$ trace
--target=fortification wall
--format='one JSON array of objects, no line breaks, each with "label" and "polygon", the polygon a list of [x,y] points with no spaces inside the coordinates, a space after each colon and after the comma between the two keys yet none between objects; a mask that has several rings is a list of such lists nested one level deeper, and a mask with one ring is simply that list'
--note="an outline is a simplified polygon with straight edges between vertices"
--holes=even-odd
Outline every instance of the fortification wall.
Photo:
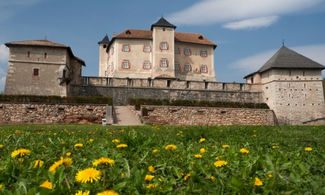
[{"label": "fortification wall", "polygon": [[163,99],[169,99],[173,100],[178,99],[184,100],[217,101],[237,102],[258,103],[262,103],[262,93],[259,91],[260,87],[259,85],[251,85],[239,83],[222,83],[214,82],[192,81],[183,81],[163,79],[147,80],[149,79],[122,79],[98,77],[83,77],[83,85],[75,85],[71,87],[70,95],[89,96],[96,96],[100,95],[112,97],[115,105],[120,105],[127,104],[129,98],[140,98]]},{"label": "fortification wall", "polygon": [[42,124],[65,123],[101,123],[101,119],[106,118],[106,105],[90,105],[68,104],[24,104],[4,103],[0,103],[0,124],[22,124],[29,123]]},{"label": "fortification wall", "polygon": [[147,123],[163,125],[195,125],[202,126],[207,125],[211,126],[216,125],[275,125],[276,121],[275,116],[272,110],[264,109],[231,108],[201,107],[186,107],[164,106],[147,106],[142,106],[148,109],[148,116],[143,116],[144,121]]}]

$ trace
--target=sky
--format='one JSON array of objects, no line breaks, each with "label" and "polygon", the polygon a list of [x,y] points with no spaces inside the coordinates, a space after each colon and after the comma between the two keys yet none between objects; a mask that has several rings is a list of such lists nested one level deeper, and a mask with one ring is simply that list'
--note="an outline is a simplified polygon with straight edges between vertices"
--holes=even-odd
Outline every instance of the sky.
[{"label": "sky", "polygon": [[116,1],[98,0],[94,1],[76,0],[0,0],[0,90],[3,92],[8,61],[9,52],[4,43],[12,41],[47,39],[70,46],[74,54],[86,62],[83,72],[83,76],[98,76],[98,43],[107,33],[110,39],[114,32],[119,33],[127,29],[139,29],[150,30],[150,26],[162,16],[177,27],[176,32],[201,33],[219,46],[215,50],[215,65],[216,81],[221,82],[244,82],[243,77],[248,74],[255,71],[260,67],[282,46],[282,41],[288,47],[308,57],[325,66],[325,0],[122,0]]}]

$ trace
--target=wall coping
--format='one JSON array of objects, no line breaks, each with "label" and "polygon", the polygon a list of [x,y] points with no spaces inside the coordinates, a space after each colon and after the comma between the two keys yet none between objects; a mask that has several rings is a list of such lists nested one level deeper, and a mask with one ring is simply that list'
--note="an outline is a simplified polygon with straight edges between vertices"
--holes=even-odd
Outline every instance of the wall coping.
[{"label": "wall coping", "polygon": [[274,111],[270,109],[260,108],[262,109],[254,108],[235,108],[219,107],[203,107],[187,106],[176,106],[160,105],[141,105],[140,108],[145,107],[157,107],[161,108],[159,107],[174,108],[189,108],[194,109],[192,108],[199,109],[224,109],[233,110],[240,109],[257,110],[263,110],[275,112]]}]

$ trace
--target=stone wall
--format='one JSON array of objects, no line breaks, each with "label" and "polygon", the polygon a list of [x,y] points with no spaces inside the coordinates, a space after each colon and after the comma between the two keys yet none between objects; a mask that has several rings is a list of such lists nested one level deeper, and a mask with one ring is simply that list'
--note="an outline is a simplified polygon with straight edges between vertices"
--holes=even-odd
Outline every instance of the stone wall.
[{"label": "stone wall", "polygon": [[264,109],[225,108],[209,107],[187,107],[165,106],[145,106],[141,106],[148,109],[148,116],[143,116],[143,120],[147,123],[165,125],[179,125],[183,126],[190,125],[197,125],[202,126],[207,125],[211,126],[216,125],[276,125],[276,119],[274,114],[272,110]]},{"label": "stone wall", "polygon": [[70,104],[60,104],[62,105],[54,104],[20,104],[0,103],[0,124],[16,124],[25,123],[43,124],[62,123],[101,123],[101,119],[106,118],[106,105],[92,105]]}]

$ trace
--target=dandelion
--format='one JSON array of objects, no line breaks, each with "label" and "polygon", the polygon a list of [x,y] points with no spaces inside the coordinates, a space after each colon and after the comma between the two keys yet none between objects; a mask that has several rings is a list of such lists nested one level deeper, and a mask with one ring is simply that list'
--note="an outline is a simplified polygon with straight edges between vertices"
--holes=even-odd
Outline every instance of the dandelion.
[{"label": "dandelion", "polygon": [[201,148],[200,151],[201,153],[205,153],[206,152],[205,148]]},{"label": "dandelion", "polygon": [[114,139],[113,138],[112,143],[120,143],[120,140],[118,139]]},{"label": "dandelion", "polygon": [[95,140],[91,138],[89,140],[90,144],[91,143]]},{"label": "dandelion", "polygon": [[99,195],[120,195],[118,193],[113,190],[108,190],[104,191],[96,194]]},{"label": "dandelion", "polygon": [[2,184],[0,184],[0,189],[1,191],[4,187],[4,185]]},{"label": "dandelion", "polygon": [[252,136],[255,138],[258,136],[255,134]]},{"label": "dandelion", "polygon": [[154,148],[153,153],[158,153],[158,151],[159,150],[155,149]]},{"label": "dandelion", "polygon": [[155,168],[153,166],[149,166],[148,169],[149,172],[154,173],[155,172]]},{"label": "dandelion", "polygon": [[159,185],[155,184],[149,184],[145,187],[148,189],[153,189],[157,187]]},{"label": "dandelion", "polygon": [[120,144],[115,147],[119,148],[127,148],[129,146],[126,144]]},{"label": "dandelion", "polygon": [[195,154],[194,157],[197,158],[202,158],[202,155],[200,154]]},{"label": "dandelion", "polygon": [[274,176],[271,174],[266,175],[270,178],[272,178]]},{"label": "dandelion", "polygon": [[226,165],[229,163],[227,161],[219,160],[215,162],[214,165],[216,167],[221,167]]},{"label": "dandelion", "polygon": [[71,152],[67,152],[65,155],[68,157],[71,156]]},{"label": "dandelion", "polygon": [[0,143],[0,148],[3,148],[5,146],[1,144]]},{"label": "dandelion", "polygon": [[94,168],[88,168],[83,170],[82,170],[77,173],[75,177],[76,181],[82,183],[86,183],[88,182],[93,183],[94,181],[98,181],[101,177],[101,172],[97,170]]},{"label": "dandelion", "polygon": [[40,167],[42,167],[44,163],[44,161],[40,160],[36,160],[34,164],[33,168]]},{"label": "dandelion", "polygon": [[255,180],[254,185],[257,186],[262,186],[263,184],[263,182],[257,177],[255,177]]},{"label": "dandelion", "polygon": [[60,160],[57,161],[50,166],[49,171],[53,173],[55,173],[58,167],[62,165],[66,166],[67,167],[71,166],[71,165],[73,162],[71,158],[65,158],[61,157]]},{"label": "dandelion", "polygon": [[312,148],[311,147],[307,147],[306,146],[305,151],[312,151]]},{"label": "dandelion", "polygon": [[206,141],[206,139],[204,138],[202,138],[198,141],[201,143]]},{"label": "dandelion", "polygon": [[21,164],[24,160],[23,158],[18,158],[18,160]]},{"label": "dandelion", "polygon": [[90,191],[86,191],[84,192],[80,190],[76,193],[74,194],[77,195],[89,195],[90,193]]},{"label": "dandelion", "polygon": [[52,183],[47,180],[41,184],[40,187],[50,189],[52,189]]},{"label": "dandelion", "polygon": [[78,143],[73,146],[77,148],[79,147],[83,147],[83,144],[82,143]]},{"label": "dandelion", "polygon": [[280,147],[277,145],[272,146],[273,149],[278,149]]},{"label": "dandelion", "polygon": [[167,145],[165,148],[165,150],[174,151],[177,149],[177,146],[172,144],[171,145]]},{"label": "dandelion", "polygon": [[249,152],[249,150],[245,148],[241,148],[240,151],[240,152],[244,154],[248,154]]},{"label": "dandelion", "polygon": [[42,148],[46,149],[47,147],[44,145],[42,145]]},{"label": "dandelion", "polygon": [[229,145],[222,145],[222,148],[226,149],[230,147]]},{"label": "dandelion", "polygon": [[121,173],[121,177],[125,177],[125,174],[123,173]]},{"label": "dandelion", "polygon": [[27,149],[21,148],[17,150],[16,150],[11,153],[11,157],[14,158],[19,155],[21,157],[23,157],[25,155],[30,155],[31,151]]},{"label": "dandelion", "polygon": [[146,181],[150,181],[156,176],[150,175],[146,175],[144,180]]},{"label": "dandelion", "polygon": [[218,156],[214,159],[218,160],[224,157],[221,155],[219,156]]},{"label": "dandelion", "polygon": [[216,178],[213,176],[211,176],[210,179],[213,180]]},{"label": "dandelion", "polygon": [[189,172],[188,174],[184,176],[184,181],[187,181],[188,179],[191,175]]},{"label": "dandelion", "polygon": [[115,161],[109,158],[105,157],[102,157],[98,159],[93,162],[93,166],[95,166],[95,167],[102,164],[107,165],[113,166],[115,162]]},{"label": "dandelion", "polygon": [[165,181],[163,179],[159,178],[159,180],[158,178],[159,182],[163,183]]}]

